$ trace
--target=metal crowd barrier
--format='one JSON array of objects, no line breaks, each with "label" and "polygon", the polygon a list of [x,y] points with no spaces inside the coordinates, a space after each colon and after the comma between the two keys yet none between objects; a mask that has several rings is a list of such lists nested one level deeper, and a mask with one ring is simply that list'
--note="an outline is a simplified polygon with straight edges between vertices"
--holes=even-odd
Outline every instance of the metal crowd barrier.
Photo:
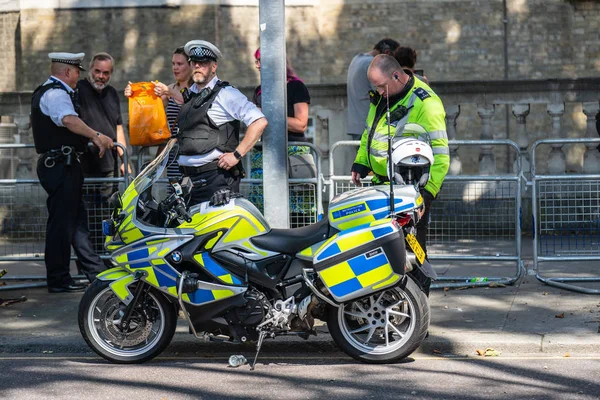
[{"label": "metal crowd barrier", "polygon": [[[320,149],[314,144],[306,142],[289,142],[287,146],[302,146],[309,147],[314,158],[317,171],[315,178],[299,179],[288,179],[290,203],[298,207],[302,207],[299,205],[309,205],[305,208],[310,209],[310,213],[297,213],[291,212],[289,218],[290,227],[300,227],[310,225],[317,222],[322,218],[323,212],[323,201],[322,196],[323,190],[322,157]],[[251,170],[251,162],[252,152],[249,152],[243,159],[246,178],[242,179],[240,185],[240,191],[243,196],[251,201],[259,210],[263,211],[262,190],[262,179],[254,179],[250,178]],[[151,147],[141,147],[137,154],[137,167],[139,172],[145,161],[151,160],[153,158],[149,153]],[[254,149],[262,149],[262,141],[255,144]],[[168,182],[164,178],[162,182]]]},{"label": "metal crowd barrier", "polygon": [[[323,203],[322,196],[323,190],[322,157],[320,149],[314,144],[306,142],[288,142],[288,146],[302,146],[309,147],[314,159],[316,167],[316,177],[303,179],[288,179],[290,203],[298,208],[302,208],[309,209],[309,212],[295,212],[291,210],[289,217],[290,228],[306,226],[316,223],[322,218],[323,212]],[[260,211],[263,209],[262,195],[262,179],[254,179],[250,178],[251,170],[251,163],[252,151],[244,159],[245,164],[246,178],[241,180],[240,190],[244,196],[254,203]],[[254,147],[256,149],[262,149],[262,142],[258,142]]]},{"label": "metal crowd barrier", "polygon": [[[43,261],[47,215],[46,201],[47,195],[37,179],[0,179],[0,211],[1,215],[0,244],[0,261]],[[83,196],[88,212],[88,225],[93,246],[102,258],[110,258],[103,248],[102,220],[108,217],[111,211],[105,201],[101,199],[99,192],[108,185],[117,187],[130,181],[130,174],[126,169],[125,176],[116,178],[86,178],[83,187]],[[45,280],[47,276],[23,276],[3,276],[2,280],[16,280],[21,281],[28,280]],[[46,286],[45,282],[21,285],[0,286],[0,290],[25,288]],[[33,149],[35,145],[29,144],[1,144],[0,149]],[[128,164],[128,154],[124,150],[124,165]],[[36,175],[35,160],[32,164],[32,175]],[[82,274],[74,278],[85,278]],[[37,154],[30,159],[37,160]],[[125,150],[119,143],[115,144]],[[73,254],[72,261],[77,258]]]},{"label": "metal crowd barrier", "polygon": [[[432,288],[453,287],[487,286],[491,283],[504,284],[513,284],[524,274],[524,268],[521,258],[521,226],[520,222],[521,204],[521,187],[522,171],[520,158],[516,156],[518,167],[516,173],[512,174],[492,176],[476,175],[446,176],[443,188],[437,198],[432,209],[428,238],[428,256],[430,260],[507,263],[515,263],[514,276],[440,276]],[[342,141],[332,145],[329,163],[330,175],[326,182],[330,189],[330,199],[346,191],[354,189],[350,175],[335,175],[334,170],[334,152],[341,147],[359,147],[360,141]],[[507,146],[519,154],[518,145],[510,140],[476,140],[470,141],[456,140],[448,142],[450,145],[471,146]],[[363,183],[370,184],[370,179],[364,179]],[[476,218],[480,222],[473,222]]]},{"label": "metal crowd barrier", "polygon": [[[536,141],[532,146],[531,153],[532,210],[534,216],[533,265],[538,280],[548,285],[586,294],[600,294],[600,289],[594,289],[574,284],[581,283],[600,282],[600,276],[579,277],[567,276],[552,276],[544,275],[541,265],[544,262],[557,262],[565,264],[576,261],[600,261],[600,174],[566,174],[560,175],[536,174],[535,161],[537,149],[540,145],[600,143],[600,138],[578,138],[576,139],[549,139]],[[568,274],[567,268],[560,272]]]}]

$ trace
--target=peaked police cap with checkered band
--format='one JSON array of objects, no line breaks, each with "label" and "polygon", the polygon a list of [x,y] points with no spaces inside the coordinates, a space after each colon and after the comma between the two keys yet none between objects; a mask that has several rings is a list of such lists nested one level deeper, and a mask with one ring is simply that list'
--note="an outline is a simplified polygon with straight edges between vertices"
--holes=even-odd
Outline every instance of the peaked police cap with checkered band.
[{"label": "peaked police cap with checkered band", "polygon": [[57,52],[53,52],[48,54],[48,56],[51,60],[51,62],[62,63],[77,66],[81,71],[85,71],[82,65],[83,58],[85,57],[85,53],[77,53]]},{"label": "peaked police cap with checkered band", "polygon": [[192,40],[187,43],[184,47],[184,51],[188,56],[190,61],[216,61],[222,57],[220,50],[216,46],[209,42],[202,40]]}]

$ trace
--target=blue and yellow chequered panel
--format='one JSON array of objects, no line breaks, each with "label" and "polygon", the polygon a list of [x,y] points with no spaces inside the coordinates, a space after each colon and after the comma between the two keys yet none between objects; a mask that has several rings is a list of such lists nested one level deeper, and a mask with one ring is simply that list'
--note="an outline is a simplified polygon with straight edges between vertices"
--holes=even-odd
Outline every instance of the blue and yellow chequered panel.
[{"label": "blue and yellow chequered panel", "polygon": [[[332,238],[334,240],[326,242],[318,252],[314,262],[317,263],[321,262],[327,259],[338,255],[346,251],[354,249],[369,242],[387,235],[393,233],[394,229],[391,224],[371,229],[363,226],[347,231],[343,231]],[[365,231],[360,232],[361,228]]]},{"label": "blue and yellow chequered panel", "polygon": [[218,264],[212,259],[208,253],[199,253],[194,255],[194,258],[197,263],[213,275],[224,283],[228,284],[241,285],[242,283],[240,279],[226,270]]},{"label": "blue and yellow chequered panel", "polygon": [[363,254],[320,271],[319,274],[323,282],[334,297],[340,299],[362,290],[390,280],[395,274],[383,249],[381,247]]}]

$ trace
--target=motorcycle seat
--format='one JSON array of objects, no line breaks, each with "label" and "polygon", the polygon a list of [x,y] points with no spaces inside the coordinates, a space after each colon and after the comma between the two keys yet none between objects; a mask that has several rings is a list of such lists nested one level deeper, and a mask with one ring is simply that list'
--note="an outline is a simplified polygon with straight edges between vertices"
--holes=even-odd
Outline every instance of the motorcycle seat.
[{"label": "motorcycle seat", "polygon": [[295,254],[314,244],[329,238],[332,234],[327,217],[315,224],[304,227],[289,229],[273,229],[262,235],[251,238],[250,241],[255,245],[263,249],[285,254]]}]

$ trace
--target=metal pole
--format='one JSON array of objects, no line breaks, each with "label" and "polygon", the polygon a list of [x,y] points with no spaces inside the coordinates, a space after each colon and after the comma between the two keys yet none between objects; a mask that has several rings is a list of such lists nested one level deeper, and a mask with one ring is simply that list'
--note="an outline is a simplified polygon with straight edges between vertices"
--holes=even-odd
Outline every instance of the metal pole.
[{"label": "metal pole", "polygon": [[259,0],[259,18],[261,61],[262,110],[268,121],[268,125],[263,135],[263,176],[264,210],[265,218],[273,228],[289,228],[289,198],[287,160],[287,111],[286,74],[285,7],[284,0]]}]

